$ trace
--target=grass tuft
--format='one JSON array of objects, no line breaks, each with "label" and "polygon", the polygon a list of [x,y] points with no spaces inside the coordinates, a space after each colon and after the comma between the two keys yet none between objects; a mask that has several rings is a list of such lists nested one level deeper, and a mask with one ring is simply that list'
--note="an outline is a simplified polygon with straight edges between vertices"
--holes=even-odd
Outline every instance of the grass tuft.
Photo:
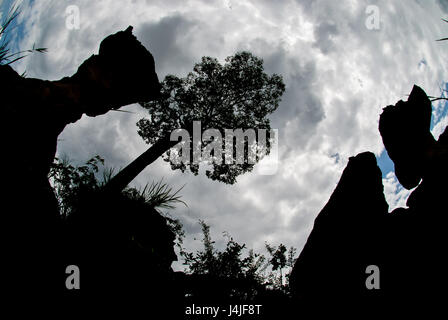
[{"label": "grass tuft", "polygon": [[47,48],[36,48],[34,43],[32,49],[24,50],[13,53],[10,52],[10,41],[9,34],[11,30],[13,21],[17,18],[21,11],[21,6],[14,3],[9,10],[7,15],[3,21],[1,21],[0,28],[0,65],[10,65],[24,58],[31,53],[36,53],[34,52],[43,53],[47,52]]}]

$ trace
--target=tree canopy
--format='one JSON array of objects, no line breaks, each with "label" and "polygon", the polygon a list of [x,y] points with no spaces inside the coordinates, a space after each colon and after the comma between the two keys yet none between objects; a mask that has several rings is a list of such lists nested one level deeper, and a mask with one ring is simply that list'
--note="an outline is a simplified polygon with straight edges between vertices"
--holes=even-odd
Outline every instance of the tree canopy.
[{"label": "tree canopy", "polygon": [[[215,58],[203,57],[201,61],[194,66],[193,71],[183,78],[172,75],[167,75],[162,83],[160,99],[140,104],[148,110],[149,117],[141,119],[137,124],[139,135],[148,143],[154,146],[165,140],[168,147],[161,153],[166,152],[165,160],[170,161],[170,148],[173,144],[168,143],[170,135],[175,129],[186,129],[190,134],[190,140],[183,143],[192,144],[192,126],[194,121],[200,121],[202,131],[209,129],[216,129],[225,137],[225,129],[265,129],[269,132],[271,128],[268,116],[278,108],[285,86],[281,76],[276,74],[269,75],[264,72],[263,60],[246,51],[242,51],[226,58],[224,66]],[[221,163],[215,162],[211,163],[212,169],[205,172],[209,178],[231,184],[235,182],[237,176],[248,171],[252,170],[254,164],[246,162],[229,164],[222,161]],[[199,163],[189,162],[175,163],[171,161],[171,169],[190,170],[194,175],[198,173]],[[203,142],[202,147],[217,139],[214,135],[212,139]],[[219,142],[224,147],[226,138]],[[265,151],[269,153],[269,143]]]}]

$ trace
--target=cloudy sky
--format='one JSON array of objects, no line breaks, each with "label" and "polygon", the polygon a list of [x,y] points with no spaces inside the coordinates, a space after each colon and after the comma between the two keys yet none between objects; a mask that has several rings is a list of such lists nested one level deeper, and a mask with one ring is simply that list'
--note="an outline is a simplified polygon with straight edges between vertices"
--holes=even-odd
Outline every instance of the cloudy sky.
[{"label": "cloudy sky", "polygon": [[[19,72],[26,70],[29,77],[53,80],[73,74],[81,62],[97,52],[101,39],[132,24],[136,36],[154,56],[160,81],[168,74],[185,75],[202,56],[212,56],[222,60],[240,50],[248,50],[263,59],[266,72],[282,74],[287,88],[279,108],[271,117],[273,127],[279,130],[279,169],[274,175],[247,174],[238,178],[238,184],[231,186],[209,180],[205,177],[171,171],[168,164],[160,160],[148,167],[134,182],[134,186],[143,186],[150,181],[163,179],[176,189],[184,186],[181,193],[188,207],[180,206],[169,214],[181,220],[187,233],[186,247],[195,249],[199,244],[193,237],[200,237],[199,218],[211,225],[213,236],[220,247],[223,243],[222,231],[228,231],[235,240],[259,251],[263,249],[264,241],[302,248],[312,227],[313,221],[333,191],[350,156],[369,150],[377,155],[383,174],[386,196],[391,209],[405,204],[408,191],[402,189],[395,177],[392,164],[385,153],[378,130],[378,119],[383,107],[406,99],[414,84],[421,86],[429,95],[439,96],[448,79],[448,43],[434,41],[448,35],[448,24],[440,19],[448,17],[448,0],[361,1],[349,0],[332,1],[292,0],[271,1],[193,0],[106,0],[98,1],[82,0],[64,1],[37,0],[24,2],[18,25],[13,34],[13,46],[17,49],[27,49],[35,45],[49,48],[46,54],[34,54],[13,66]],[[122,168],[148,147],[137,133],[136,122],[147,114],[137,104],[122,108],[133,113],[112,112],[97,118],[84,117],[75,124],[68,126],[60,137],[57,154],[69,156],[75,162],[83,162],[98,153],[105,158],[107,166]],[[448,123],[445,104],[436,103],[433,114],[433,133],[437,138]],[[79,9],[79,30],[67,23],[69,6]],[[0,1],[4,10],[12,1]]]}]

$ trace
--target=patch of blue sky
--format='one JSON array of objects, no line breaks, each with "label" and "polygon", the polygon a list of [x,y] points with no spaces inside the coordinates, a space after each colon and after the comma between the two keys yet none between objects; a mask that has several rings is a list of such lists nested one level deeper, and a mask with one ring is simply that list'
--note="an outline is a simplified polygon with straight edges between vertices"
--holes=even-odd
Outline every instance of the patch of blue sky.
[{"label": "patch of blue sky", "polygon": [[385,178],[389,172],[393,172],[394,170],[394,164],[388,155],[386,150],[384,149],[380,155],[381,156],[377,156],[377,163],[382,173],[382,177]]},{"label": "patch of blue sky", "polygon": [[[437,100],[439,101],[433,103],[433,110],[430,129],[432,130],[437,123],[438,123],[444,118],[448,115],[448,101],[446,100]],[[440,92],[440,97],[444,97],[448,99],[448,83],[445,83],[441,93]]]},{"label": "patch of blue sky", "polygon": [[0,10],[2,13],[1,21],[3,22],[13,10],[19,6],[19,16],[10,23],[7,34],[8,34],[9,46],[10,52],[19,52],[19,44],[23,39],[25,37],[24,30],[20,23],[20,13],[25,5],[31,6],[34,0],[24,2],[15,0],[4,0],[0,6]]}]

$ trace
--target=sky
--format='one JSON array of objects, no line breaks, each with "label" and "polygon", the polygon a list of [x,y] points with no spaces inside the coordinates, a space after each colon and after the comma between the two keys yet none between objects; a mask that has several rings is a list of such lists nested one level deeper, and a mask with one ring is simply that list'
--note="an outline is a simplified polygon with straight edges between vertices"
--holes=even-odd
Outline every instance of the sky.
[{"label": "sky", "polygon": [[[391,209],[405,205],[409,191],[402,188],[394,175],[392,163],[385,152],[378,130],[378,120],[383,107],[406,99],[414,84],[420,85],[430,96],[440,96],[448,79],[448,42],[434,41],[448,35],[448,24],[440,20],[448,17],[448,0],[363,1],[345,0],[335,1],[289,0],[271,1],[191,0],[105,0],[99,1],[81,0],[65,1],[36,0],[22,2],[22,11],[12,35],[12,47],[22,51],[33,46],[49,48],[46,54],[34,54],[13,65],[19,73],[26,71],[28,77],[56,80],[73,74],[84,60],[97,52],[102,38],[132,25],[136,36],[154,56],[159,80],[170,74],[185,76],[203,56],[216,57],[221,61],[238,51],[247,50],[264,60],[265,72],[281,74],[287,87],[280,106],[270,117],[272,127],[279,130],[279,168],[273,175],[262,175],[256,172],[240,176],[234,186],[208,180],[204,174],[197,176],[172,171],[167,163],[160,159],[145,169],[131,185],[138,187],[162,179],[175,189],[183,187],[180,194],[189,207],[180,205],[167,213],[182,222],[187,235],[184,246],[192,251],[200,246],[201,231],[198,221],[203,220],[211,226],[211,233],[218,248],[226,244],[221,232],[227,231],[236,241],[263,253],[265,240],[274,245],[283,244],[296,247],[300,252],[312,228],[313,221],[330,197],[350,156],[366,151],[374,152],[382,170],[385,195]],[[75,163],[82,163],[98,153],[104,158],[108,167],[122,168],[148,148],[137,132],[136,122],[148,114],[138,104],[121,108],[131,113],[113,112],[95,118],[83,117],[80,121],[67,126],[59,138],[57,156],[68,156]],[[446,105],[442,101],[433,104],[432,130],[436,139],[448,124]],[[79,25],[75,25],[72,16],[79,12]],[[0,1],[0,8],[6,8],[12,1]]]}]

